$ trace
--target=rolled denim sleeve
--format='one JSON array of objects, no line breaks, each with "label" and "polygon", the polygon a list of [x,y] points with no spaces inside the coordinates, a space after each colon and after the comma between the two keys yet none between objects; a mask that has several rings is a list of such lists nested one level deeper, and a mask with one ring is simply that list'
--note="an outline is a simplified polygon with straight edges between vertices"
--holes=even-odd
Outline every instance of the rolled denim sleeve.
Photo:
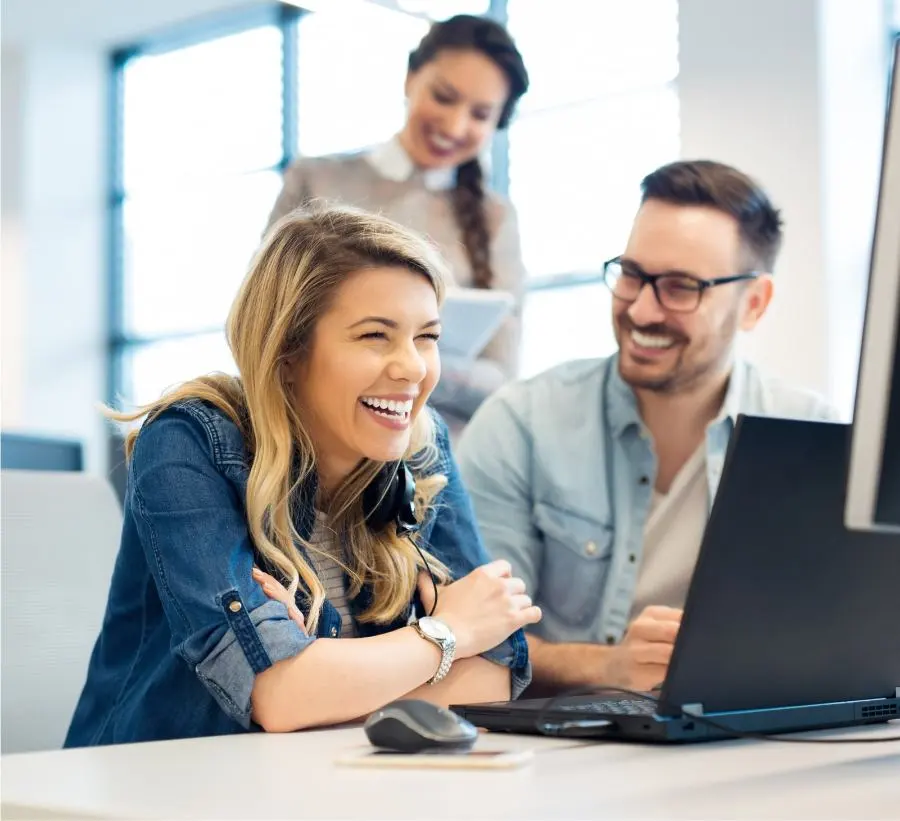
[{"label": "rolled denim sleeve", "polygon": [[[490,558],[484,547],[476,524],[471,501],[463,484],[451,450],[446,423],[435,412],[434,416],[437,429],[437,445],[441,456],[436,469],[446,476],[447,484],[435,501],[435,513],[422,532],[430,551],[448,566],[454,578],[461,578],[476,568],[489,562]],[[485,658],[511,669],[512,698],[518,698],[531,681],[532,673],[524,631],[518,630],[502,643],[481,655]]]},{"label": "rolled denim sleeve", "polygon": [[281,660],[295,656],[313,642],[289,617],[285,605],[269,600],[252,577],[254,555],[239,490],[220,469],[213,455],[214,439],[198,420],[172,409],[144,427],[136,442],[131,465],[130,502],[134,510],[134,522],[172,634],[171,651],[183,658],[231,718],[247,729],[251,724],[251,694],[256,676]]}]

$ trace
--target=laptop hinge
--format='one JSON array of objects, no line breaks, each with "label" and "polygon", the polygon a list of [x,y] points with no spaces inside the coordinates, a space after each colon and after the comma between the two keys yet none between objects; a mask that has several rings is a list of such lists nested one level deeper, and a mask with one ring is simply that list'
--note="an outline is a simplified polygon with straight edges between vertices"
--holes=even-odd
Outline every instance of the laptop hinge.
[{"label": "laptop hinge", "polygon": [[687,715],[699,716],[703,716],[704,712],[703,703],[691,703],[689,704],[683,704],[681,707],[682,712]]}]

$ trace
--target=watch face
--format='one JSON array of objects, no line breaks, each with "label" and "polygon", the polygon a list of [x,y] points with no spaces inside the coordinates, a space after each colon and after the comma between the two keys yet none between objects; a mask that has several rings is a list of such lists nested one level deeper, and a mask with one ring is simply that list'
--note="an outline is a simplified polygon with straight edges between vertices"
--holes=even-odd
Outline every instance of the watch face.
[{"label": "watch face", "polygon": [[444,640],[450,637],[450,633],[449,628],[441,622],[435,619],[428,617],[424,617],[418,621],[419,626],[426,635],[437,640]]}]

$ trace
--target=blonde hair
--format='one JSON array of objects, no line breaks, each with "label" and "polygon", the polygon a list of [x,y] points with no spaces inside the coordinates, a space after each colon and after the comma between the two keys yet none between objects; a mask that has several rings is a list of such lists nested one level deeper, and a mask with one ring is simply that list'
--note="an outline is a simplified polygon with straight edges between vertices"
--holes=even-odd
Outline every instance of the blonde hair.
[{"label": "blonde hair", "polygon": [[[312,600],[307,629],[314,632],[325,596],[325,589],[297,545],[316,550],[297,533],[291,515],[293,497],[303,483],[315,474],[316,450],[294,407],[290,390],[284,381],[282,363],[308,351],[318,319],[328,310],[338,288],[352,272],[378,266],[404,267],[429,279],[441,303],[447,278],[444,261],[426,240],[388,219],[351,208],[304,208],[289,213],[270,229],[250,268],[229,313],[226,334],[240,377],[213,374],[189,381],[133,413],[107,413],[120,422],[149,421],[177,402],[194,399],[208,402],[220,409],[240,428],[252,460],[246,494],[247,525],[254,545],[265,561],[288,581],[292,595],[301,584]],[[361,495],[385,464],[364,459],[328,499],[328,522],[347,549],[345,569],[350,581],[348,596],[355,597],[367,583],[372,585],[372,603],[359,617],[362,622],[387,623],[402,615],[412,596],[422,561],[410,539],[399,537],[393,524],[375,533],[365,521]],[[410,444],[404,457],[417,474],[436,461],[435,432],[430,413],[424,408],[413,423]],[[416,515],[421,522],[447,478],[436,473],[416,479]],[[425,553],[428,564],[442,582],[451,577],[444,564]],[[130,457],[139,430],[131,430],[126,439],[126,454]]]}]

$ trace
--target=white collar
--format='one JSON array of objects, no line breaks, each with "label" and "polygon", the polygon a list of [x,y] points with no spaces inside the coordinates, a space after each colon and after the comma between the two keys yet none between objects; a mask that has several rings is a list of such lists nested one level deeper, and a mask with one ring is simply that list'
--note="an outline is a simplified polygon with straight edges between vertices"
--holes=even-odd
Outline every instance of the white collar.
[{"label": "white collar", "polygon": [[733,363],[722,407],[713,423],[717,423],[728,417],[732,422],[736,421],[737,416],[743,409],[746,384],[746,367],[744,361],[736,358]]},{"label": "white collar", "polygon": [[[432,191],[443,191],[454,187],[456,178],[456,169],[452,167],[433,169],[422,171],[417,168],[400,142],[399,137],[395,135],[392,139],[373,148],[365,155],[368,162],[382,177],[397,182],[404,182],[416,175],[420,175],[426,189]],[[479,157],[483,172],[488,175],[489,169],[486,165],[484,157]]]}]

